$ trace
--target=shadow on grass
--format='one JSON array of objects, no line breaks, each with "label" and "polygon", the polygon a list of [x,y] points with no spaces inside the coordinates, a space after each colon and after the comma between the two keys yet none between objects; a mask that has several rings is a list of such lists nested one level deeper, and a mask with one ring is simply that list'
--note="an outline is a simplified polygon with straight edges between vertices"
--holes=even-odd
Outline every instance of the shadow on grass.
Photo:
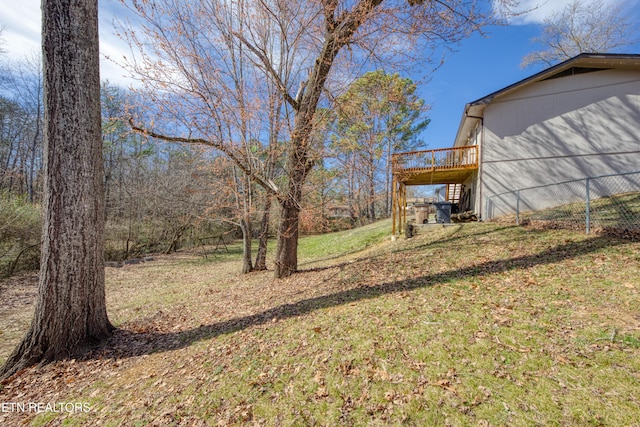
[{"label": "shadow on grass", "polygon": [[563,261],[598,251],[603,248],[628,244],[626,240],[594,237],[589,239],[555,246],[539,253],[507,259],[486,262],[444,272],[435,273],[401,281],[391,281],[375,285],[363,286],[282,305],[247,316],[236,318],[183,331],[166,333],[158,332],[136,332],[122,329],[116,330],[112,338],[102,348],[88,354],[86,358],[123,358],[132,357],[184,348],[195,342],[214,338],[221,335],[272,322],[273,318],[284,319],[300,316],[321,309],[379,297],[400,292],[435,286],[465,277],[479,277]]}]

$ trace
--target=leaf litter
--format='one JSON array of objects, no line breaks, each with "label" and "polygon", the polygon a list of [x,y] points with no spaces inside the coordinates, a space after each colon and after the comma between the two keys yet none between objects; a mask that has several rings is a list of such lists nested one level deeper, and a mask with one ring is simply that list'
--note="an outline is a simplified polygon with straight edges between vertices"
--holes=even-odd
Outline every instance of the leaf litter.
[{"label": "leaf litter", "polygon": [[[294,425],[451,424],[503,425],[507,424],[632,425],[640,416],[640,328],[639,283],[630,273],[638,269],[640,244],[564,231],[474,224],[444,229],[406,241],[388,242],[339,258],[307,262],[308,270],[277,282],[269,272],[237,275],[238,261],[202,262],[193,254],[159,257],[157,262],[107,270],[108,307],[119,329],[104,347],[90,351],[82,360],[67,360],[25,370],[1,385],[0,402],[89,402],[91,412],[61,414],[1,413],[2,425],[38,424],[57,425]],[[36,294],[33,276],[18,283],[2,282],[3,307],[0,316],[2,331],[12,324],[25,331],[30,319],[11,309],[17,305],[29,309],[18,297],[5,304],[4,289],[16,287],[15,295]],[[4,358],[20,339],[14,333],[0,347]]]}]

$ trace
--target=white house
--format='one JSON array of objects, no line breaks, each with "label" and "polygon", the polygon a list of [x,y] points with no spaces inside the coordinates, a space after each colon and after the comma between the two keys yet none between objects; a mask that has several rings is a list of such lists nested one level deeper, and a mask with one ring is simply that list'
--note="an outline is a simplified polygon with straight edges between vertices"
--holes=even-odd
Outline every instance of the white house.
[{"label": "white house", "polygon": [[[453,147],[477,146],[478,159],[477,170],[464,178],[460,210],[472,209],[482,218],[493,217],[486,202],[499,194],[525,188],[595,176],[640,170],[640,55],[622,54],[594,54],[584,53],[470,103],[465,108]],[[534,209],[548,206],[542,200],[533,200],[528,207]],[[516,206],[501,206],[501,213],[509,213]],[[636,191],[640,191],[640,183],[633,181]]]}]

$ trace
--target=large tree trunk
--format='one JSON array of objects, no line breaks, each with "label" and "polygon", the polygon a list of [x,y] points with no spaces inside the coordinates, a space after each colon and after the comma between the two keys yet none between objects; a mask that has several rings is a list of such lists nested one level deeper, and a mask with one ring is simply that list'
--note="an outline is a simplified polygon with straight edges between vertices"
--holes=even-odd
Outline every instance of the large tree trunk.
[{"label": "large tree trunk", "polygon": [[[281,208],[281,217],[278,235],[274,273],[275,278],[284,278],[289,276],[297,271],[297,254],[299,230],[300,203],[302,196],[302,189],[307,175],[310,170],[310,166],[307,160],[307,153],[298,147],[306,145],[295,138],[293,144],[297,148],[293,151],[289,161],[289,180],[287,197],[280,200]],[[310,132],[307,130],[306,135],[308,136]]]},{"label": "large tree trunk", "polygon": [[287,277],[297,271],[297,253],[299,229],[299,219],[300,209],[297,200],[288,199],[282,203],[281,221],[279,230],[275,266],[275,278],[282,278]]},{"label": "large tree trunk", "polygon": [[259,271],[263,271],[267,270],[266,259],[268,244],[269,226],[271,205],[272,201],[271,197],[268,194],[266,197],[265,204],[261,221],[261,226],[259,238],[259,244],[254,268]]},{"label": "large tree trunk", "polygon": [[[288,171],[289,182],[286,197],[281,199],[280,203],[282,208],[277,247],[274,274],[276,278],[288,277],[297,271],[297,254],[299,230],[300,203],[302,199],[302,188],[313,164],[309,159],[309,138],[313,125],[313,110],[309,109],[306,113],[307,116],[300,114],[296,118],[296,123],[292,145],[293,149],[290,153]],[[317,106],[317,98],[314,102]]]},{"label": "large tree trunk", "polygon": [[43,51],[45,78],[45,98],[44,157],[45,179],[43,240],[38,294],[33,319],[27,334],[0,372],[0,377],[7,377],[23,368],[36,363],[74,356],[88,347],[101,343],[110,335],[113,327],[108,320],[105,301],[104,272],[104,215],[101,122],[100,112],[97,1],[43,0]]},{"label": "large tree trunk", "polygon": [[324,59],[318,60],[317,65],[311,74],[294,121],[294,127],[291,140],[291,149],[288,160],[288,190],[285,197],[280,200],[282,209],[278,240],[274,273],[276,278],[283,278],[289,276],[297,271],[297,254],[299,227],[300,203],[302,199],[302,188],[313,165],[310,155],[310,136],[313,129],[315,112],[328,74],[339,49],[335,39],[326,42],[321,55]]}]

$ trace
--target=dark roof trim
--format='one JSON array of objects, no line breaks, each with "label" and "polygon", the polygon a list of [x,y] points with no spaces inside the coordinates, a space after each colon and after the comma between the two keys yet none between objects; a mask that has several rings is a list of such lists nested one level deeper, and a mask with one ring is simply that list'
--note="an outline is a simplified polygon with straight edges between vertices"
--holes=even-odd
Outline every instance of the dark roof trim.
[{"label": "dark roof trim", "polygon": [[590,53],[582,53],[574,57],[506,87],[468,104],[468,106],[485,105],[491,103],[495,97],[509,92],[527,84],[533,82],[550,79],[554,77],[571,68],[609,69],[614,68],[622,68],[621,65],[630,65],[640,69],[640,54]]},{"label": "dark roof trim", "polygon": [[549,77],[539,80],[541,81],[545,81],[568,76],[572,76],[580,74],[584,74],[594,72],[605,70],[609,70],[612,68],[604,68],[582,67],[570,67],[570,68],[555,74]]}]

